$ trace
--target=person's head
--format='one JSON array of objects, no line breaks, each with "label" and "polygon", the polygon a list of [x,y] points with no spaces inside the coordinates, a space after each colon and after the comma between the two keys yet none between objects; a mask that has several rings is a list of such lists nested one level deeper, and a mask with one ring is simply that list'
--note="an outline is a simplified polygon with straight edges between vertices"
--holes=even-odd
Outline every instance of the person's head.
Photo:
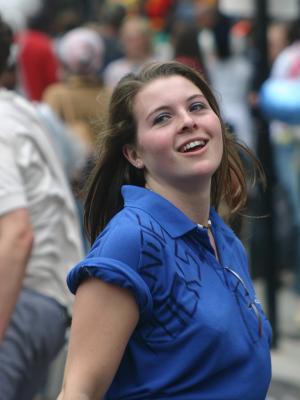
[{"label": "person's head", "polygon": [[186,64],[192,67],[199,70],[205,76],[203,55],[200,47],[198,39],[199,31],[198,27],[192,23],[182,22],[178,21],[175,25],[174,23],[171,37],[174,51],[174,59],[186,63],[190,60],[190,64]]},{"label": "person's head", "polygon": [[[123,204],[119,188],[124,184],[131,184],[144,187],[147,183],[157,181],[171,185],[184,185],[184,179],[195,182],[202,177],[211,180],[211,204],[217,208],[223,200],[233,212],[243,207],[246,199],[246,179],[237,149],[244,147],[237,144],[231,135],[227,133],[215,98],[209,86],[196,71],[178,62],[157,62],[146,65],[137,75],[129,74],[120,81],[112,94],[106,130],[100,136],[100,157],[86,200],[85,223],[92,242],[114,214],[122,208]],[[205,155],[199,157],[204,161],[192,165],[191,157],[186,155],[193,146],[199,146],[197,150]]]},{"label": "person's head", "polygon": [[105,4],[101,7],[100,8],[100,21],[101,25],[105,25],[106,27],[110,27],[111,32],[114,33],[118,33],[126,16],[127,12],[125,6],[119,3],[115,3],[117,4],[111,3],[113,4]]},{"label": "person's head", "polygon": [[268,56],[268,58],[271,65],[276,58],[283,49],[289,45],[288,30],[288,22],[272,22],[268,27],[267,34]]},{"label": "person's head", "polygon": [[76,75],[98,75],[102,64],[104,52],[105,51],[104,42],[99,33],[89,28],[79,27],[68,32],[62,37],[58,46],[58,56],[61,63],[67,72]]},{"label": "person's head", "polygon": [[13,41],[13,34],[12,30],[6,22],[0,17],[0,75],[2,75],[6,69],[8,65],[9,55],[10,55],[10,51]]},{"label": "person's head", "polygon": [[60,9],[60,0],[42,0],[36,10],[31,14],[27,18],[27,27],[30,29],[51,34],[52,34],[53,26],[56,17],[59,13]]},{"label": "person's head", "polygon": [[131,60],[141,61],[147,58],[151,55],[152,51],[152,31],[148,20],[142,17],[134,16],[129,16],[124,20],[120,30],[120,38],[123,50],[126,57]]}]

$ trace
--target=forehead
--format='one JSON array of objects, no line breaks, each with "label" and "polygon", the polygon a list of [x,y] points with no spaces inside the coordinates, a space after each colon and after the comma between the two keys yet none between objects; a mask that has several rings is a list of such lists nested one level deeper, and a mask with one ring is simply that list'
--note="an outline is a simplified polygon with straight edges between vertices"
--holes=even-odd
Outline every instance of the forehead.
[{"label": "forehead", "polygon": [[195,95],[203,95],[202,91],[192,82],[188,79],[179,75],[173,75],[175,76],[161,77],[156,79],[146,84],[137,94],[134,103],[134,107],[136,110],[147,107],[153,108],[163,106],[167,106],[180,101],[184,101]]}]

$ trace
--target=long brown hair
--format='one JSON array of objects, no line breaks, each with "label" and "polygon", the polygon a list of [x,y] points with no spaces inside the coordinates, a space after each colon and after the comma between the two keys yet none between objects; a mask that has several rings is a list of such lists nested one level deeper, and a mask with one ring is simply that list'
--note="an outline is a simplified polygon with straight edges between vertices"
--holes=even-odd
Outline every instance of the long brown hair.
[{"label": "long brown hair", "polygon": [[138,92],[148,83],[158,78],[180,75],[194,83],[201,91],[220,120],[221,124],[224,147],[222,159],[219,167],[212,178],[211,193],[211,205],[218,209],[221,202],[225,203],[230,213],[234,213],[244,208],[247,198],[247,190],[248,182],[243,164],[240,155],[241,154],[251,159],[260,173],[261,171],[260,164],[250,150],[236,140],[225,128],[216,99],[208,85],[198,72],[183,64],[173,61],[171,62],[156,62],[148,64],[137,74],[129,74],[120,81],[112,93],[105,129],[99,131],[99,158],[89,182],[85,205],[84,223],[91,242],[93,242],[109,221],[123,206],[123,201],[120,188],[124,184],[130,184],[143,187],[145,183],[144,172],[132,166],[123,155],[122,149],[125,144],[135,143],[137,127],[133,110],[133,102]]}]

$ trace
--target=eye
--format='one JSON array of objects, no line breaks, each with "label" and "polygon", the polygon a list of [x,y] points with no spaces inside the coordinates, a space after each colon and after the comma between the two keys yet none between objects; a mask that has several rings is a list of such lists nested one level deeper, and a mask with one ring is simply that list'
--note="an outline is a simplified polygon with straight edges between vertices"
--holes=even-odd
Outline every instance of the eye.
[{"label": "eye", "polygon": [[199,111],[205,108],[205,104],[201,102],[195,102],[191,104],[189,108],[191,112],[192,111]]},{"label": "eye", "polygon": [[153,125],[162,124],[168,121],[171,117],[172,116],[168,113],[162,113],[158,115],[154,118],[153,123]]}]

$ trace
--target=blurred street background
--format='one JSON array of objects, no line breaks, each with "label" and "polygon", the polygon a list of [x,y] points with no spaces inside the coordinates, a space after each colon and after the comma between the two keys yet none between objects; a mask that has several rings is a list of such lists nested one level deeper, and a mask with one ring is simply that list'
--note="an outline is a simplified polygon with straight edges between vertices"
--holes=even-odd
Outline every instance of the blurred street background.
[{"label": "blurred street background", "polygon": [[[14,40],[7,69],[0,86],[15,90],[34,103],[50,107],[62,130],[67,129],[80,149],[76,160],[68,159],[68,149],[61,154],[78,208],[79,215],[82,220],[81,186],[92,164],[96,140],[95,122],[105,110],[110,91],[121,77],[151,60],[177,60],[194,67],[202,73],[213,88],[229,130],[258,155],[266,174],[267,184],[265,190],[260,183],[252,190],[245,215],[227,221],[244,243],[248,251],[252,274],[257,292],[273,328],[273,346],[272,351],[273,377],[268,400],[300,400],[300,0],[118,0],[0,0],[0,14],[12,28]],[[60,388],[67,344],[51,365],[47,382],[37,400],[54,400]],[[88,52],[78,38],[66,42],[67,34],[80,26],[97,34],[98,38],[93,44],[95,52]],[[37,40],[37,32],[52,45],[53,51],[39,61],[34,48]],[[87,68],[91,76],[87,87],[80,77],[82,68]],[[95,111],[90,104],[97,94],[99,100]],[[87,251],[88,243],[82,230],[82,241]],[[48,128],[53,130],[53,120],[47,119]],[[65,95],[71,89],[72,96]]]}]

